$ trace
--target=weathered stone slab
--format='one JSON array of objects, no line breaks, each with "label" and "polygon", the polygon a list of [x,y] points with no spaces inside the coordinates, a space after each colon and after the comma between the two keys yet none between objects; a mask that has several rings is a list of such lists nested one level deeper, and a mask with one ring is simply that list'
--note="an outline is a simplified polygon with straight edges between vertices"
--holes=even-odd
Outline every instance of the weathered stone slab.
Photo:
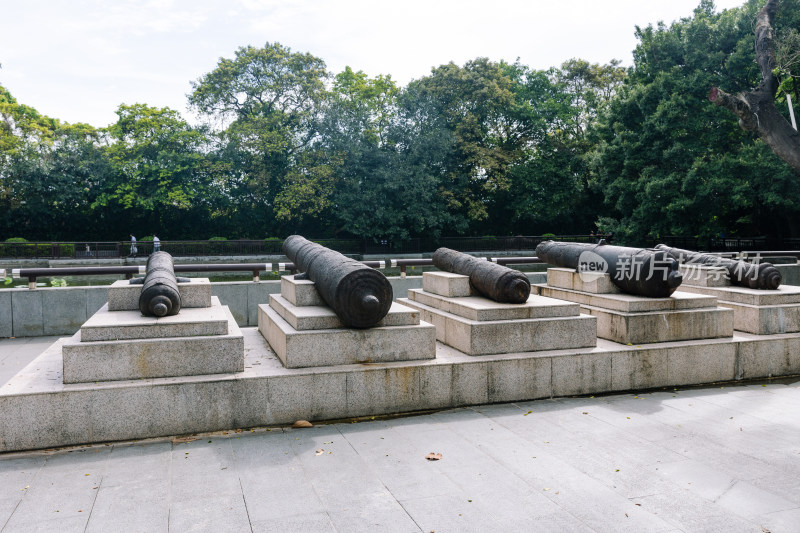
[{"label": "weathered stone slab", "polygon": [[469,277],[464,275],[447,272],[423,272],[423,291],[445,297],[464,297],[471,296],[475,294],[470,284]]},{"label": "weathered stone slab", "polygon": [[566,268],[548,268],[547,273],[547,286],[585,292],[596,294],[614,294],[621,293],[620,289],[611,282],[611,276],[606,273],[599,273],[589,272],[579,273],[572,269]]},{"label": "weathered stone slab", "polygon": [[0,389],[0,452],[15,451],[263,426],[289,424],[300,418],[317,421],[486,403],[490,401],[523,401],[562,395],[589,394],[800,374],[800,333],[772,336],[738,334],[734,338],[666,343],[636,347],[600,340],[595,348],[473,357],[439,343],[436,359],[307,369],[285,369],[256,329],[243,330],[246,353],[245,370],[239,373],[94,383],[64,384],[61,377],[63,363],[60,339]]},{"label": "weathered stone slab", "polygon": [[319,294],[315,287],[315,283],[309,279],[301,280],[297,280],[291,275],[281,276],[281,296],[296,306],[328,306]]},{"label": "weathered stone slab", "polygon": [[758,335],[800,332],[800,304],[756,306],[720,301],[718,305],[734,310],[734,329]]},{"label": "weathered stone slab", "polygon": [[419,289],[410,289],[408,293],[408,299],[471,320],[482,321],[515,320],[537,318],[550,318],[570,316],[578,316],[580,312],[580,306],[574,303],[536,295],[531,295],[526,303],[520,304],[500,303],[481,296],[472,296],[451,298],[435,294]]},{"label": "weathered stone slab", "polygon": [[82,342],[110,341],[114,340],[147,339],[174,337],[190,337],[224,335],[228,333],[228,323],[230,312],[221,306],[218,297],[212,297],[212,306],[207,308],[196,308],[182,309],[178,315],[159,317],[142,316],[139,311],[117,311],[109,312],[106,305],[86,321],[80,328]]},{"label": "weathered stone slab", "polygon": [[222,307],[228,317],[228,334],[208,337],[187,337],[152,339],[136,339],[116,341],[81,342],[81,331],[65,342],[62,348],[63,356],[63,383],[78,383],[213,374],[243,372],[244,359],[242,334],[226,307]]},{"label": "weathered stone slab", "polygon": [[733,336],[733,314],[732,310],[721,307],[672,311],[641,312],[627,313],[591,306],[582,306],[582,311],[597,317],[597,337],[623,344],[643,344],[727,337]]},{"label": "weathered stone slab", "polygon": [[777,305],[800,304],[800,286],[786,285],[781,285],[775,290],[760,290],[736,286],[720,287],[708,287],[692,286],[690,285],[685,287],[681,286],[682,291],[714,297],[721,301],[754,306]]},{"label": "weathered stone slab", "polygon": [[480,355],[567,349],[572,348],[596,346],[596,323],[594,318],[586,315],[546,318],[486,321],[471,320],[421,303],[410,299],[398,299],[403,304],[420,310],[423,321],[433,323],[436,327],[437,340],[470,355]]},{"label": "weathered stone slab", "polygon": [[594,294],[552,287],[548,285],[538,284],[531,287],[542,296],[574,302],[584,306],[592,306],[627,313],[668,311],[689,309],[712,308],[716,306],[716,298],[708,296],[677,291],[667,298],[654,298],[625,294]]},{"label": "weathered stone slab", "polygon": [[[139,297],[143,286],[139,284],[131,285],[128,280],[120,280],[113,283],[108,290],[108,311],[139,310]],[[178,283],[178,287],[181,297],[181,308],[199,308],[211,306],[211,285],[208,278],[189,278],[190,282]]]},{"label": "weathered stone slab", "polygon": [[435,327],[422,321],[417,325],[404,326],[376,327],[365,329],[354,329],[350,328],[300,331],[294,328],[269,306],[261,304],[259,308],[259,330],[286,368],[296,368],[425,359],[433,359],[435,355]]},{"label": "weathered stone slab", "polygon": [[712,267],[699,264],[681,264],[680,269],[683,276],[683,281],[681,287],[688,285],[692,285],[708,287],[719,287],[730,286],[730,281],[728,273],[726,269],[721,267]]},{"label": "weathered stone slab", "polygon": [[[334,329],[345,327],[331,308],[327,306],[296,306],[282,296],[271,294],[270,299],[270,307],[274,310],[295,329],[300,331],[311,330]],[[418,325],[420,321],[420,316],[418,311],[393,302],[389,312],[375,327]]]}]

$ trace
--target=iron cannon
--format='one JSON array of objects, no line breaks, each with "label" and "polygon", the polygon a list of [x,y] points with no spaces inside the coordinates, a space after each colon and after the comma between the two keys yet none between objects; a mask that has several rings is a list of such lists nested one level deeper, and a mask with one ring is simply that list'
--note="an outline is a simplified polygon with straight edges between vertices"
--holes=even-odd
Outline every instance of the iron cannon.
[{"label": "iron cannon", "polygon": [[161,251],[150,254],[146,266],[146,273],[144,277],[135,278],[130,281],[131,284],[142,283],[142,289],[139,299],[139,307],[142,315],[160,317],[177,315],[181,308],[181,298],[177,283],[181,281],[189,281],[185,278],[175,278],[173,259],[169,253]]},{"label": "iron cannon", "polygon": [[608,273],[613,284],[625,293],[649,297],[669,297],[683,281],[677,261],[662,250],[657,250],[607,245],[604,240],[597,244],[570,243],[546,241],[539,244],[536,249],[536,255],[545,262],[559,267],[572,268],[580,272]]},{"label": "iron cannon", "polygon": [[690,251],[659,244],[656,249],[663,251],[681,263],[689,265],[700,265],[723,268],[727,271],[732,284],[739,286],[762,290],[777,290],[782,281],[782,274],[775,266],[767,262],[750,263],[745,261],[725,258],[716,255]]},{"label": "iron cannon", "polygon": [[321,297],[334,311],[344,325],[356,328],[367,328],[373,326],[386,316],[392,304],[393,294],[391,284],[382,273],[337,252],[311,242],[299,235],[293,235],[283,240],[283,253],[292,260],[302,275],[313,281]]},{"label": "iron cannon", "polygon": [[442,247],[436,250],[433,255],[433,264],[441,270],[458,274],[469,276],[470,283],[477,292],[488,298],[501,303],[523,303],[527,301],[531,291],[530,282],[526,275],[516,270],[471,256],[454,250]]}]

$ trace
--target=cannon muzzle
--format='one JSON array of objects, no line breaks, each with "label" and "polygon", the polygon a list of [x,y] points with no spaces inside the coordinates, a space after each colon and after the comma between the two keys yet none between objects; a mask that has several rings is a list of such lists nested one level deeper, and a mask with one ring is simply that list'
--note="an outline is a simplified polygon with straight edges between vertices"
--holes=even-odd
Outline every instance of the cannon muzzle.
[{"label": "cannon muzzle", "polygon": [[181,299],[174,270],[173,258],[169,253],[162,251],[151,253],[148,259],[142,289],[139,300],[139,307],[142,314],[146,316],[154,316],[159,317],[177,315],[181,308]]}]

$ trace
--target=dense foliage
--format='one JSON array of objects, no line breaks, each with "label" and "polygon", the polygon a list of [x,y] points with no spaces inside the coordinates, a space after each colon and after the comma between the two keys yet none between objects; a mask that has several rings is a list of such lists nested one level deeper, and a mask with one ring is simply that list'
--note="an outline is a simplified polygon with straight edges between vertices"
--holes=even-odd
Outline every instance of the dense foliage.
[{"label": "dense foliage", "polygon": [[[762,0],[718,14],[710,0],[702,0],[693,15],[673,23],[637,28],[633,67],[624,70],[616,60],[602,66],[575,58],[547,71],[482,58],[436,67],[426,76],[400,88],[388,74],[372,77],[348,68],[332,76],[321,59],[274,43],[243,47],[193,83],[188,104],[204,121],[192,126],[174,110],[138,104],[119,106],[117,121],[106,128],[60,122],[20,103],[0,84],[0,241],[16,235],[30,240],[123,239],[129,234],[158,234],[162,239],[282,237],[293,232],[400,242],[413,236],[613,232],[631,244],[662,235],[800,235],[800,178],[751,134],[741,130],[728,112],[707,101],[712,85],[740,91],[759,83],[753,48],[753,22]],[[784,104],[786,92],[797,98],[799,0],[782,0],[776,23]]]}]

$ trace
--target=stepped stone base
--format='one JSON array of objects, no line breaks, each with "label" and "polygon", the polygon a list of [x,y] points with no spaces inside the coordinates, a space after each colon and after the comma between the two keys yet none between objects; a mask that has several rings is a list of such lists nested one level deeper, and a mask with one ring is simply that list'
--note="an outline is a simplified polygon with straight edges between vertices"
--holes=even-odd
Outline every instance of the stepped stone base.
[{"label": "stepped stone base", "polygon": [[717,306],[716,297],[677,291],[667,298],[651,298],[610,291],[610,275],[602,274],[609,281],[588,280],[589,288],[596,292],[574,289],[587,287],[587,274],[581,274],[569,269],[548,269],[548,283],[533,286],[537,294],[580,304],[582,312],[597,317],[597,337],[624,344],[643,344],[729,337],[733,334],[733,316],[729,309]]},{"label": "stepped stone base", "polygon": [[[244,363],[242,334],[227,306],[221,306],[216,296],[213,307],[183,311],[178,315],[156,319],[139,315],[137,320],[138,312],[109,312],[104,306],[87,323],[88,327],[79,331],[63,344],[63,383],[79,383],[242,372]],[[87,340],[112,336],[114,322],[118,324],[121,340]]]},{"label": "stepped stone base", "polygon": [[183,309],[178,315],[162,317],[146,317],[141,315],[140,311],[117,311],[109,312],[107,303],[81,326],[80,330],[82,342],[87,342],[138,339],[149,339],[169,337],[187,337],[225,335],[228,331],[229,315],[220,304],[218,299],[214,297],[215,305],[211,307]]},{"label": "stepped stone base", "polygon": [[[110,285],[108,291],[108,311],[124,311],[139,310],[139,298],[141,293],[142,285],[138,284],[131,285],[128,280],[119,280]],[[208,278],[189,278],[190,282],[178,283],[178,287],[181,298],[181,308],[202,308],[211,306],[211,286]]]},{"label": "stepped stone base", "polygon": [[420,321],[420,312],[393,302],[388,314],[373,328],[357,329],[345,327],[334,312],[320,296],[313,281],[305,279],[297,280],[292,276],[282,276],[281,281],[281,295],[270,295],[270,305],[258,305],[258,329],[286,368],[299,368],[350,364],[433,359],[435,355],[435,330],[432,325]]},{"label": "stepped stone base", "polygon": [[642,344],[728,337],[733,336],[733,313],[728,309],[722,307],[684,310],[680,311],[662,311],[642,313],[625,313],[592,306],[582,306],[582,310],[597,318],[597,336],[623,344]]},{"label": "stepped stone base", "polygon": [[435,325],[437,339],[469,355],[481,355],[550,350],[596,346],[595,318],[581,315],[578,304],[533,295],[523,304],[498,303],[481,296],[470,296],[469,277],[461,275],[439,272],[424,272],[423,277],[423,289],[412,289],[408,291],[408,298],[402,298],[397,301],[421,311],[422,319]]},{"label": "stepped stone base", "polygon": [[[410,299],[397,299],[403,304],[419,310],[423,321],[432,323],[436,328],[436,339],[471,356],[588,347],[596,346],[596,320],[592,317],[584,315],[547,318],[505,320],[471,320],[421,303]],[[542,297],[531,296],[536,300]]]},{"label": "stepped stone base", "polygon": [[[435,327],[419,320],[419,313],[398,304],[393,305],[396,316],[415,314],[417,324],[376,327],[365,329],[342,328],[299,330],[294,327],[269,305],[258,305],[258,328],[286,368],[297,368],[424,359],[435,358]],[[316,309],[325,316],[333,311],[327,308],[309,306],[303,309]]]},{"label": "stepped stone base", "polygon": [[[287,299],[281,296],[272,294],[270,298],[270,307],[294,328],[299,331],[345,328],[335,313],[330,307],[319,305],[296,306]],[[375,327],[419,325],[420,320],[419,313],[412,309],[393,303],[388,313]]]},{"label": "stepped stone base", "polygon": [[800,332],[800,287],[795,286],[783,285],[776,290],[760,290],[734,286],[718,287],[687,285],[682,285],[681,289],[688,292],[710,296],[717,298],[720,306],[734,310],[734,329],[759,335],[782,333]]}]

